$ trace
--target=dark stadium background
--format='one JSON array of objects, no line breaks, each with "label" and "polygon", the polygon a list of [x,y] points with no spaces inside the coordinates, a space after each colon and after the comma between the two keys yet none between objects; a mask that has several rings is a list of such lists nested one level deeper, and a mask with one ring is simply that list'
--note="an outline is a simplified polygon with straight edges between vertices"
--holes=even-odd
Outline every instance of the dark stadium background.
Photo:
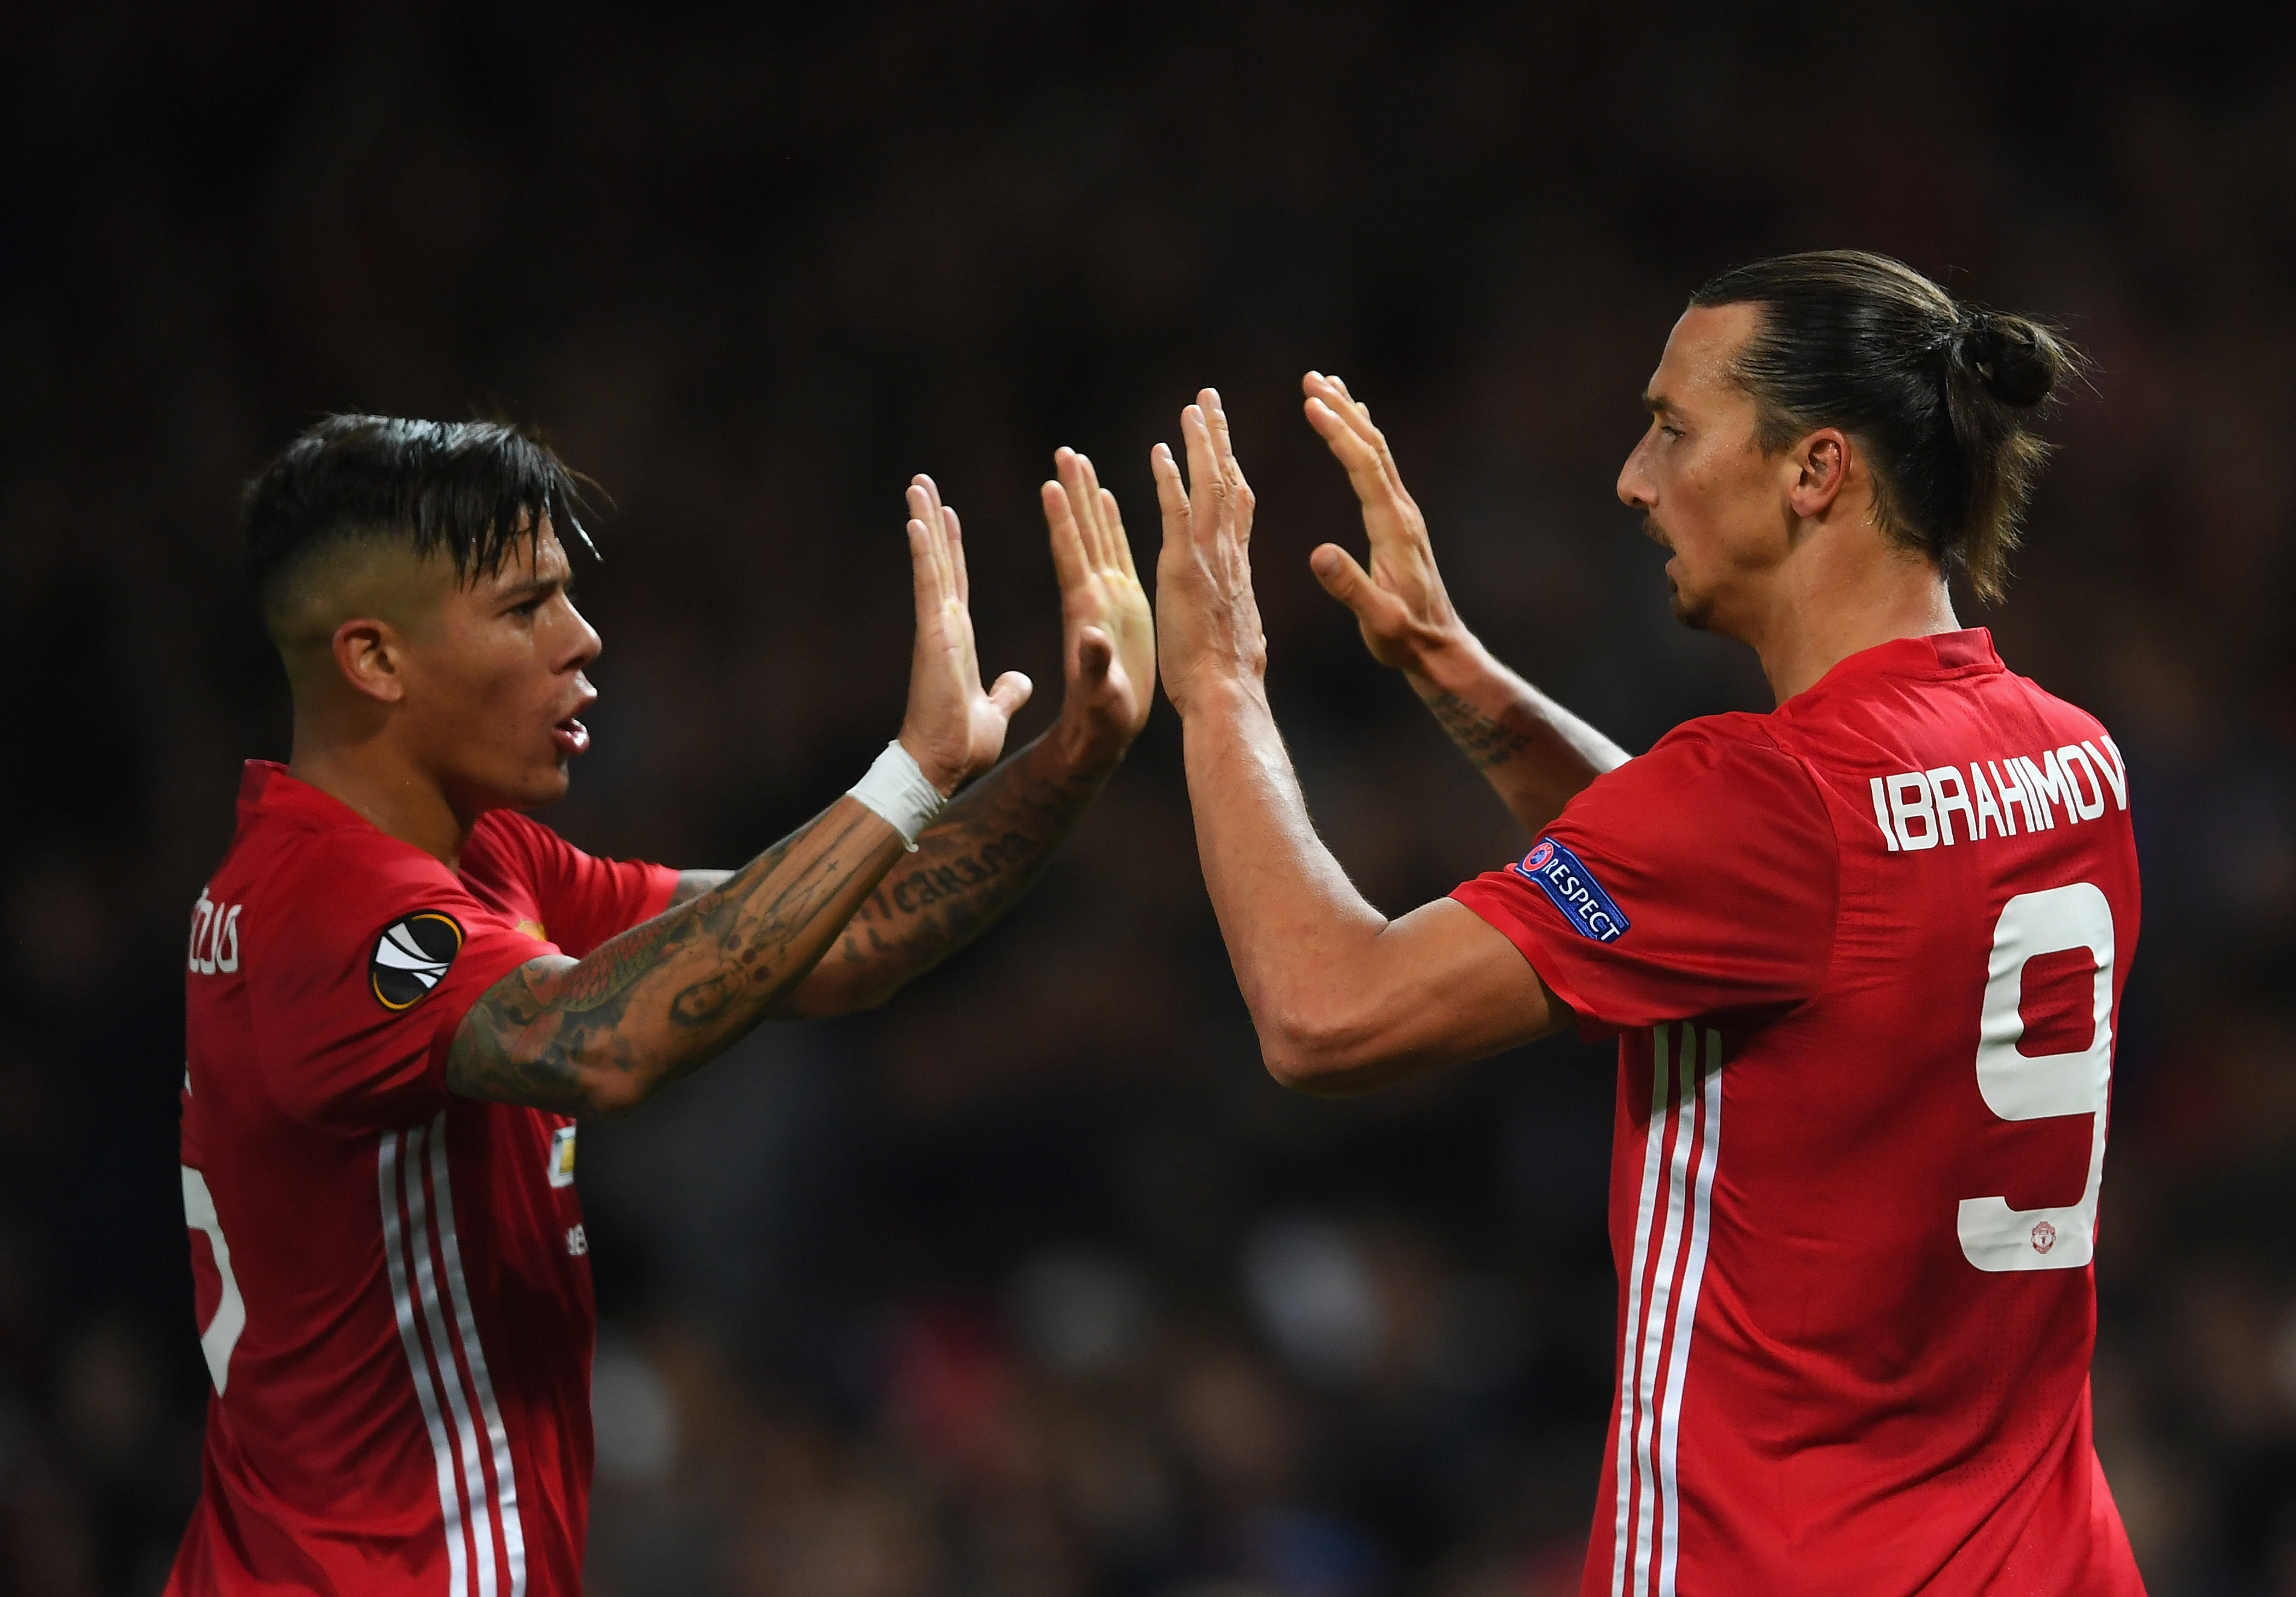
[{"label": "dark stadium background", "polygon": [[[0,41],[0,639],[7,716],[0,1046],[0,1592],[154,1593],[193,1494],[202,1400],[175,1162],[184,915],[226,840],[240,758],[285,754],[285,693],[236,581],[236,486],[311,418],[334,408],[536,422],[614,498],[581,598],[605,636],[594,749],[554,823],[581,846],[691,865],[738,864],[849,785],[898,722],[907,635],[900,486],[926,468],[966,515],[984,664],[1036,675],[1040,728],[1059,691],[1054,593],[1032,491],[1062,442],[1092,452],[1153,558],[1146,450],[1200,383],[1222,387],[1262,504],[1257,546],[1277,706],[1325,833],[1377,903],[1404,908],[1519,848],[1498,807],[1305,570],[1315,542],[1359,536],[1343,481],[1296,414],[1303,368],[1342,373],[1389,425],[1467,617],[1505,657],[1637,749],[1685,716],[1767,703],[1749,657],[1669,622],[1657,564],[1610,487],[1640,422],[1634,397],[1689,289],[1724,264],[1800,246],[1886,249],[1991,303],[2056,315],[2097,357],[2095,389],[2068,411],[2010,602],[1979,610],[2014,666],[2102,715],[2129,756],[2148,899],[2119,1054],[2095,1385],[2099,1448],[2157,1593],[2296,1593],[2296,710],[2292,710],[2296,70],[2289,40],[2169,4],[1768,8],[921,5],[759,11],[519,4],[135,6],[16,7]],[[811,1597],[1526,1597],[1570,1591],[1595,1495],[1614,1298],[1600,1226],[1611,1085],[1607,1052],[1562,1041],[1360,1104],[1290,1099],[1264,1077],[1197,875],[1172,715],[1167,706],[1034,897],[988,941],[868,1019],[771,1031],[632,1121],[586,1128],[580,1158],[603,1314],[593,1591]]]}]

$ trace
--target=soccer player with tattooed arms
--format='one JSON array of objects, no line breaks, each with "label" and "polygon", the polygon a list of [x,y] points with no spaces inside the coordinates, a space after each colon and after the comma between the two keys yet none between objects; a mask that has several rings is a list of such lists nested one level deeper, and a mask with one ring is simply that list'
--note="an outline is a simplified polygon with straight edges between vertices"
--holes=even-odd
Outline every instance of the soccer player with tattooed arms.
[{"label": "soccer player with tattooed arms", "polygon": [[1155,658],[1150,611],[1114,504],[1085,458],[1062,449],[1042,496],[1062,596],[1066,695],[1053,729],[999,765],[1009,721],[1031,690],[1018,673],[980,685],[957,518],[922,476],[907,491],[916,633],[900,734],[853,790],[738,871],[677,871],[586,856],[524,815],[566,792],[601,641],[571,602],[570,548],[582,545],[576,479],[550,451],[506,427],[337,416],[307,432],[251,486],[246,505],[251,577],[294,695],[291,760],[247,766],[234,841],[193,911],[181,1156],[202,1346],[212,1378],[202,1492],[168,1586],[170,1593],[342,1593],[498,1597],[579,1592],[590,1466],[591,1282],[573,1175],[577,1116],[630,1111],[766,1020],[841,1014],[875,1005],[985,930],[1014,904],[1122,757],[1147,716]]},{"label": "soccer player with tattooed arms", "polygon": [[1634,758],[1496,663],[1451,607],[1421,516],[1367,411],[1336,378],[1307,378],[1307,416],[1350,476],[1369,535],[1369,569],[1331,544],[1310,558],[1380,660],[1401,671],[1536,840],[1522,859],[1391,921],[1364,901],[1316,835],[1269,710],[1248,543],[1255,507],[1212,389],[1183,414],[1186,475],[1161,445],[1153,458],[1166,534],[1157,590],[1161,678],[1184,719],[1186,769],[1207,884],[1270,1071],[1303,1092],[1358,1093],[1570,1028],[1620,1044],[1609,1223],[1620,1282],[1616,1396],[1583,1593],[2130,1595],[2143,1587],[2090,1438],[2095,1250],[2113,1044],[2140,907],[2126,768],[2097,721],[2005,669],[1987,633],[1956,619],[1951,578],[1996,600],[2044,449],[2034,422],[2078,357],[2038,323],[1966,305],[1897,261],[1827,251],[1752,264],[1706,284],[1675,325],[1643,400],[1651,418],[1616,487],[1663,549],[1677,618],[1752,647],[1777,701],[1773,711],[1694,719]]}]

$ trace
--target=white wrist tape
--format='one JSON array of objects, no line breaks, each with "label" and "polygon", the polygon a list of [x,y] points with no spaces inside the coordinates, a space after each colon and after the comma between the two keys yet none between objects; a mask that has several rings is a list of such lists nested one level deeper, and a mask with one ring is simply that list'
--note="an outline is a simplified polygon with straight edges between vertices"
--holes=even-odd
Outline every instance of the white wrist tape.
[{"label": "white wrist tape", "polygon": [[888,744],[862,779],[848,794],[883,818],[901,837],[908,851],[916,852],[918,837],[947,805],[947,800],[924,775],[914,759],[897,740]]}]

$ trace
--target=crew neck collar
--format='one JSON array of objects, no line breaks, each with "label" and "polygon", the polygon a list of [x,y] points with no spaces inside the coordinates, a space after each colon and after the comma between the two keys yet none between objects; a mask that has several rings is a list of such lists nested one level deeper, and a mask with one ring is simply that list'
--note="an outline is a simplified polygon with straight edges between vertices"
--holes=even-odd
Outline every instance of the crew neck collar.
[{"label": "crew neck collar", "polygon": [[292,815],[321,825],[378,830],[366,818],[332,795],[292,775],[284,763],[250,758],[244,763],[238,805],[243,820],[258,812]]},{"label": "crew neck collar", "polygon": [[1855,677],[1877,675],[1940,680],[1962,676],[1987,674],[2005,670],[1988,628],[1972,627],[1951,632],[1894,639],[1850,654],[1836,663],[1815,683],[1778,707],[1783,710],[1826,689]]}]

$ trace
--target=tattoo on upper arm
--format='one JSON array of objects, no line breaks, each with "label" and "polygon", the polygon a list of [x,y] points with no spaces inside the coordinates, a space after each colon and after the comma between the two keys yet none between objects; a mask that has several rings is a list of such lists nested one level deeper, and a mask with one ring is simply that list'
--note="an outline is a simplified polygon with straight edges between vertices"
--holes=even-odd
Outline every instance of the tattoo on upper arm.
[{"label": "tattoo on upper arm", "polygon": [[1488,771],[1505,763],[1534,741],[1529,732],[1488,715],[1453,692],[1444,692],[1424,701],[1439,723],[1477,769]]}]

